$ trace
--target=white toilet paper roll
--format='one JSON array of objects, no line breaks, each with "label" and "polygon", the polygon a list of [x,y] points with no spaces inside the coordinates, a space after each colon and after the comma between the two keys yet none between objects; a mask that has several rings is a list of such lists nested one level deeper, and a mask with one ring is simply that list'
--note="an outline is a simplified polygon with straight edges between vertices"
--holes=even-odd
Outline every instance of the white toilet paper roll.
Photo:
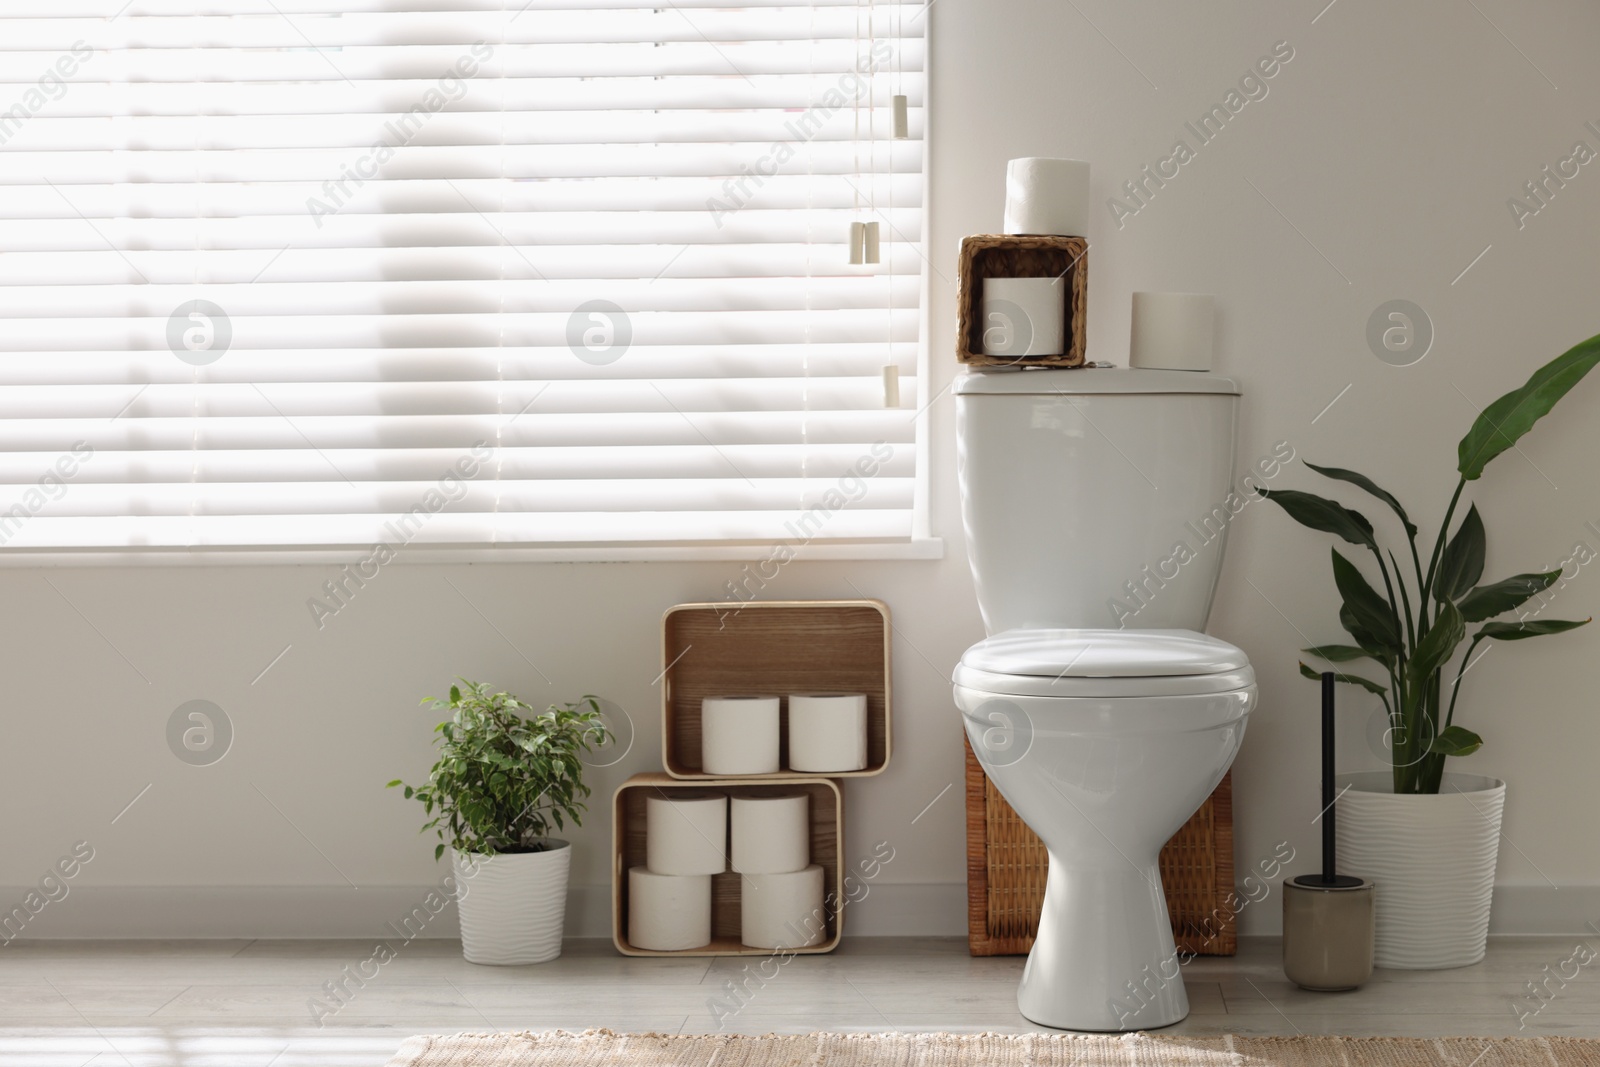
[{"label": "white toilet paper roll", "polygon": [[1212,364],[1214,325],[1214,298],[1211,294],[1143,292],[1134,292],[1132,299],[1132,315],[1129,366],[1142,368],[1209,371]]},{"label": "white toilet paper roll", "polygon": [[779,770],[779,716],[780,702],[778,697],[718,697],[704,699],[701,710],[702,770],[706,774],[735,775],[774,773]]},{"label": "white toilet paper roll", "polygon": [[1060,277],[986,278],[981,281],[982,351],[985,355],[1015,357],[1061,354],[1065,352],[1065,278]]},{"label": "white toilet paper roll", "polygon": [[826,918],[823,895],[824,871],[819,865],[811,865],[797,872],[749,875],[741,877],[741,942],[746,946],[762,948],[798,948],[820,944],[826,937]]},{"label": "white toilet paper roll", "polygon": [[809,795],[800,794],[768,797],[733,797],[731,804],[731,864],[734,871],[742,873],[779,873],[800,871],[809,864],[810,822]]},{"label": "white toilet paper roll", "polygon": [[647,797],[646,820],[646,865],[655,874],[682,876],[719,874],[726,869],[726,854],[728,799],[724,794],[704,793],[679,793],[666,796]]},{"label": "white toilet paper roll", "polygon": [[660,874],[641,866],[629,869],[628,892],[628,943],[635,948],[657,951],[673,951],[703,947],[711,942],[712,880],[709,875],[679,876]]},{"label": "white toilet paper roll", "polygon": [[1007,169],[1006,195],[1003,233],[1008,234],[1037,235],[1086,236],[1090,206],[1090,163],[1078,160],[1029,157],[1010,160]]},{"label": "white toilet paper roll", "polygon": [[793,694],[788,700],[788,765],[791,770],[818,773],[830,773],[866,769],[868,757],[868,703],[865,694]]}]

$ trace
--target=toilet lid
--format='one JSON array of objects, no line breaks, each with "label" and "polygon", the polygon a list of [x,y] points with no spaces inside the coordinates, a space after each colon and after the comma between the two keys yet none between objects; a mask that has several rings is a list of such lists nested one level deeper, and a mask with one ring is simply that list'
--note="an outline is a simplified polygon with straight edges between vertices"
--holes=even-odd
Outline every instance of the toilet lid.
[{"label": "toilet lid", "polygon": [[952,677],[956,685],[1001,694],[1049,696],[1144,696],[1216,693],[1246,688],[1254,683],[1254,673],[1244,652],[1235,646],[1201,633],[1184,630],[1041,629],[1009,631],[989,637],[969,648]]}]

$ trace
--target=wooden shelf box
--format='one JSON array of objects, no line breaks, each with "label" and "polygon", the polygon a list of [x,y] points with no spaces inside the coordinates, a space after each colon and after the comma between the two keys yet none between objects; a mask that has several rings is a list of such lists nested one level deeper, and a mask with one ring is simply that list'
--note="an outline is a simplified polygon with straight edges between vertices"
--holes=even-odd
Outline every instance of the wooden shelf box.
[{"label": "wooden shelf box", "polygon": [[[1087,241],[1081,237],[998,235],[975,235],[962,238],[959,252],[957,298],[957,356],[959,363],[976,366],[1004,366],[1079,367],[1085,363],[1086,339]],[[1018,357],[983,355],[982,337],[985,326],[981,312],[982,281],[987,278],[1054,277],[1066,275],[1065,322],[1066,350],[1065,354]]]},{"label": "wooden shelf box", "polygon": [[779,950],[746,946],[741,943],[740,876],[730,871],[712,877],[712,941],[708,946],[678,951],[657,951],[633,947],[628,941],[628,870],[646,864],[646,802],[650,796],[670,796],[676,793],[715,791],[734,797],[767,796],[803,792],[810,795],[810,862],[823,867],[825,904],[830,896],[835,906],[826,916],[825,939],[816,946],[782,951],[809,954],[830,953],[838,944],[842,935],[844,890],[841,860],[843,854],[843,812],[839,784],[827,778],[810,777],[776,781],[771,778],[721,778],[714,781],[685,782],[660,773],[635,774],[618,788],[613,799],[613,848],[612,895],[613,941],[619,952],[631,956],[768,956]]},{"label": "wooden shelf box", "polygon": [[[670,777],[686,780],[719,780],[701,770],[701,701],[709,696],[772,695],[780,696],[780,767],[788,767],[787,723],[789,694],[815,692],[866,693],[868,700],[868,763],[865,770],[827,773],[830,778],[874,776],[886,768],[891,752],[891,626],[888,605],[873,599],[828,601],[763,601],[684,604],[668,609],[663,618],[663,762]],[[753,777],[771,780],[816,776],[815,772],[781,772]]]}]

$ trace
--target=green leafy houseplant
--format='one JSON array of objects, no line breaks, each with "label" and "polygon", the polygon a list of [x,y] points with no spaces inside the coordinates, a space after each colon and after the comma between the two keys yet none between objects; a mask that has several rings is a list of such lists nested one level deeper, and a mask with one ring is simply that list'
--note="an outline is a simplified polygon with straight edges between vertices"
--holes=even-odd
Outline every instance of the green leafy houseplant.
[{"label": "green leafy houseplant", "polygon": [[[404,787],[405,797],[420,800],[431,817],[421,831],[435,830],[441,842],[434,851],[437,860],[449,846],[463,853],[522,853],[544,851],[544,841],[567,824],[581,825],[582,800],[592,792],[583,782],[580,754],[604,744],[610,737],[595,697],[587,694],[579,702],[551,706],[541,713],[508,692],[491,692],[491,685],[460,679],[463,685],[451,687],[448,700],[428,697],[421,703],[452,711],[452,717],[437,725],[439,754],[425,785]],[[387,783],[390,788],[404,785],[399,779]]]},{"label": "green leafy houseplant", "polygon": [[[1354,564],[1334,547],[1332,561],[1335,582],[1342,599],[1339,621],[1356,643],[1310,647],[1302,651],[1331,663],[1372,660],[1387,673],[1387,685],[1358,674],[1336,673],[1338,681],[1359,686],[1381,697],[1389,716],[1395,794],[1438,793],[1446,757],[1469,755],[1483,744],[1479,735],[1452,722],[1462,678],[1480,642],[1518,640],[1570,630],[1591,621],[1545,620],[1491,621],[1543,592],[1559,578],[1561,571],[1522,574],[1480,586],[1486,551],[1485,527],[1474,504],[1451,536],[1451,525],[1467,482],[1477,480],[1490,461],[1509,449],[1600,361],[1600,335],[1579,344],[1535,372],[1526,383],[1486,407],[1458,446],[1458,482],[1424,570],[1417,546],[1418,529],[1398,500],[1365,476],[1350,470],[1306,464],[1324,477],[1355,485],[1388,506],[1399,520],[1409,542],[1415,584],[1410,586],[1400,561],[1380,547],[1372,524],[1364,515],[1329,499],[1296,490],[1256,490],[1305,526],[1337,536],[1374,554],[1384,591],[1381,595]],[[1479,623],[1447,687],[1443,675],[1471,626]],[[1321,675],[1302,662],[1301,673],[1314,679]]]}]

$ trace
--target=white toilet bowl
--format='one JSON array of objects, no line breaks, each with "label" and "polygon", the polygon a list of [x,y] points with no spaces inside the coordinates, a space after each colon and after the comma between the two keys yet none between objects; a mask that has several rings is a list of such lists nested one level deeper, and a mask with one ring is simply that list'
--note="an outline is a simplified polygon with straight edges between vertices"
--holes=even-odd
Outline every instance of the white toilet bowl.
[{"label": "white toilet bowl", "polygon": [[954,696],[973,748],[990,779],[1049,850],[1049,870],[1043,913],[1017,996],[1021,1014],[1042,1025],[1074,1030],[1121,1031],[1167,1026],[1186,1017],[1188,1006],[1157,864],[1159,851],[1219,783],[1238,751],[1257,694],[1253,672],[1241,650],[1214,638],[1184,630],[1025,630],[994,635],[969,649],[954,673]]},{"label": "white toilet bowl", "polygon": [[1046,845],[1050,859],[1043,914],[1019,991],[1019,1010],[1034,1022],[1062,1028],[1107,1031],[1155,1028],[1182,1020],[1188,1009],[1157,865],[1159,851],[1219,782],[1239,749],[1256,690],[1248,659],[1238,648],[1202,635],[1220,574],[1229,528],[1249,489],[1232,481],[1238,384],[1203,371],[1085,368],[1073,370],[1000,370],[967,373],[956,380],[958,468],[967,549],[987,638],[967,651],[954,674],[954,694],[974,749],[990,779]]}]

